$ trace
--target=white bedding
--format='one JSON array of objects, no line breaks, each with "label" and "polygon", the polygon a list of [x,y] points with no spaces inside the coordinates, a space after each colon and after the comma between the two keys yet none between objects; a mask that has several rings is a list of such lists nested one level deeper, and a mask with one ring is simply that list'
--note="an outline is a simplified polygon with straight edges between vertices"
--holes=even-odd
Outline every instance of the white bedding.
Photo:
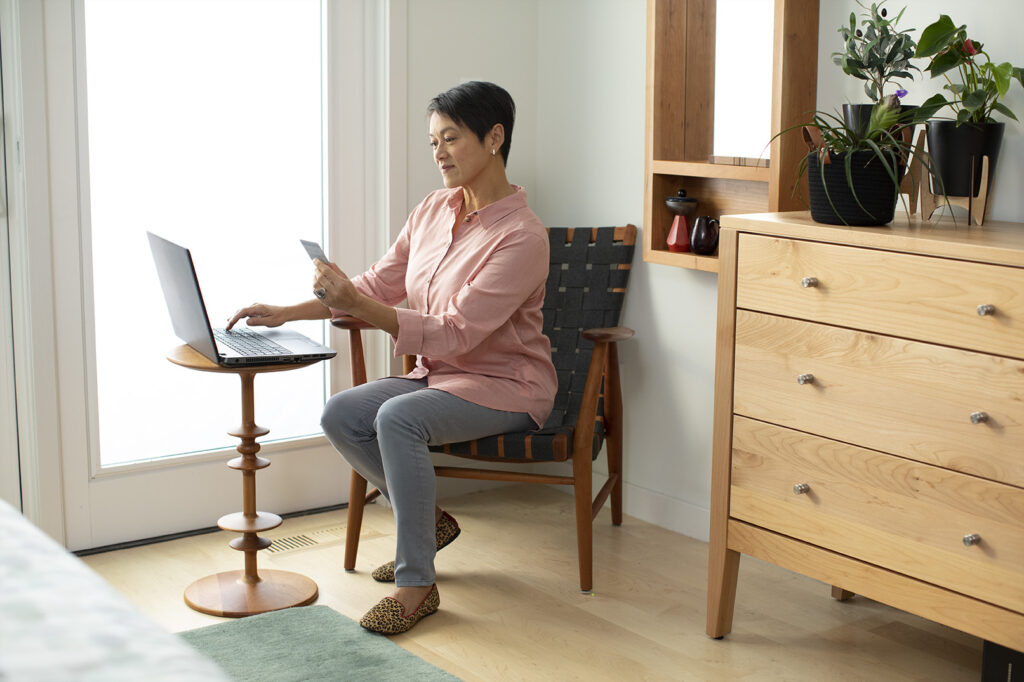
[{"label": "white bedding", "polygon": [[127,600],[77,558],[70,554],[0,499],[0,682],[110,682],[217,681],[228,680],[218,667],[175,636],[150,621]]}]

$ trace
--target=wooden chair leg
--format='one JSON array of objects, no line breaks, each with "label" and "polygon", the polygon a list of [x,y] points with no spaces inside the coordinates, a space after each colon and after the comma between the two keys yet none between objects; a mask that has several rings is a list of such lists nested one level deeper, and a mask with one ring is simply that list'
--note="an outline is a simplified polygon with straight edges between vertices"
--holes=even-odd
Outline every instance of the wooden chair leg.
[{"label": "wooden chair leg", "polygon": [[349,503],[347,517],[346,539],[344,565],[345,571],[354,571],[364,508],[366,500],[367,481],[359,474],[354,469],[351,473]]},{"label": "wooden chair leg", "polygon": [[[350,479],[350,490],[347,517],[346,539],[344,565],[345,571],[354,571],[363,515],[364,506],[368,499],[366,495],[367,481],[353,469]],[[365,361],[360,328],[349,329],[351,373],[353,387],[366,383],[367,379],[365,367]]]},{"label": "wooden chair leg", "polygon": [[606,428],[606,446],[609,475],[615,477],[611,495],[612,524],[617,526],[622,524],[622,445],[623,441],[622,422],[622,402],[617,347],[617,343],[610,343],[609,347],[604,382],[604,413]]},{"label": "wooden chair leg", "polygon": [[591,592],[593,581],[593,541],[592,537],[593,519],[592,494],[592,462],[589,451],[573,458],[574,491],[580,580],[580,588],[582,592]]}]

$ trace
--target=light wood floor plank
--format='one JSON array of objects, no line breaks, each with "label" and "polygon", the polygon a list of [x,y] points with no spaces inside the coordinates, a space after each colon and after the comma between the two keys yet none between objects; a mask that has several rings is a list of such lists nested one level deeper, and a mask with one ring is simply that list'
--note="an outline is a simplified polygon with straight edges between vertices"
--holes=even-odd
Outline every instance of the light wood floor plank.
[{"label": "light wood floor plank", "polygon": [[[742,558],[733,632],[720,642],[704,635],[707,544],[628,517],[616,529],[605,509],[595,522],[595,594],[586,596],[578,591],[572,498],[559,490],[522,484],[454,498],[444,504],[464,529],[460,538],[437,556],[441,611],[394,641],[408,650],[466,680],[788,680],[885,680],[889,682],[973,680],[980,676],[981,640],[858,596],[842,604],[829,598],[829,586],[750,557]],[[240,568],[242,555],[226,546],[236,534],[220,532],[86,557],[85,562],[136,603],[145,614],[173,632],[222,621],[190,610],[181,596],[188,583],[209,573]],[[356,572],[343,571],[345,513],[338,511],[290,519],[266,536],[277,539],[304,534],[319,541],[315,547],[260,554],[260,566],[304,573],[320,585],[320,602],[356,620],[389,590],[368,576],[373,567],[394,557],[394,527],[389,508],[377,504],[367,506]]]}]

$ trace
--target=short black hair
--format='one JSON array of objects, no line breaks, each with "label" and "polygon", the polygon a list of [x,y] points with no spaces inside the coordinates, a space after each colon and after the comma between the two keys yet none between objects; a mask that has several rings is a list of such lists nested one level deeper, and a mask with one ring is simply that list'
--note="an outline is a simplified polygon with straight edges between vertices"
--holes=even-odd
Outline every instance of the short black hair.
[{"label": "short black hair", "polygon": [[439,94],[431,100],[427,108],[428,115],[435,112],[447,116],[458,125],[464,126],[474,132],[482,143],[494,125],[500,123],[504,129],[504,141],[500,150],[504,163],[507,165],[515,116],[515,104],[508,92],[494,83],[478,81],[468,81]]}]

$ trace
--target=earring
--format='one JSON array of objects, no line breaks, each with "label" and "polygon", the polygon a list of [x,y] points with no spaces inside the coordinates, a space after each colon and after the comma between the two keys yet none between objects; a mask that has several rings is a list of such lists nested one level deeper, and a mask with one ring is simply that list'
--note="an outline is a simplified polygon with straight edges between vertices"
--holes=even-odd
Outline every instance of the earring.
[{"label": "earring", "polygon": [[493,147],[491,153],[493,157],[496,153],[496,151]]}]

